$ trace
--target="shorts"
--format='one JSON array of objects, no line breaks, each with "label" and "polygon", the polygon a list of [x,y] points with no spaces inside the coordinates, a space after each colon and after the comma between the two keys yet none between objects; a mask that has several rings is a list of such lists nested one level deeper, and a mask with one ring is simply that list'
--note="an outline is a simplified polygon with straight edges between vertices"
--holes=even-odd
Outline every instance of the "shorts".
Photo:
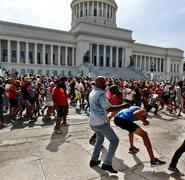
[{"label": "shorts", "polygon": [[17,108],[18,107],[18,103],[16,99],[9,99],[10,105],[12,107]]},{"label": "shorts", "polygon": [[116,117],[115,117],[114,121],[115,125],[121,128],[126,130],[131,133],[135,132],[139,127],[138,125],[133,122],[122,118]]},{"label": "shorts", "polygon": [[59,105],[57,109],[57,116],[58,118],[62,118],[64,115],[64,106]]}]

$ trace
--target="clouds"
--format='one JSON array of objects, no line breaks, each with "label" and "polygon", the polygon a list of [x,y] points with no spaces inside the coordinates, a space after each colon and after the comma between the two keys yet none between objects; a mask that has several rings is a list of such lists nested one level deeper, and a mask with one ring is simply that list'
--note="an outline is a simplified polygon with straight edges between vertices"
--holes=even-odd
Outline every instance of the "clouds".
[{"label": "clouds", "polygon": [[[146,43],[156,45],[164,45],[170,47],[174,46],[185,50],[185,0],[179,0],[177,1],[171,0],[117,0],[116,1],[118,5],[117,22],[118,26],[124,28],[133,30],[133,35],[134,39],[138,42]],[[0,20],[14,22],[31,25],[44,27],[69,31],[70,29],[71,17],[71,13],[70,4],[72,0],[0,0]]]}]

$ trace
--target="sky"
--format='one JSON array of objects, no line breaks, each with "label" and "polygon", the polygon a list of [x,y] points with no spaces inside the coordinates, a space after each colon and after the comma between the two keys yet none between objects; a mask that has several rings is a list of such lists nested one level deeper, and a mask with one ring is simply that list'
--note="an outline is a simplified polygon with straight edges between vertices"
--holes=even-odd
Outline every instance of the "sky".
[{"label": "sky", "polygon": [[[133,38],[137,43],[141,43],[154,45],[164,47],[174,47],[179,48],[185,51],[185,0],[116,0],[118,6],[117,19],[117,26],[121,28],[129,29],[133,31]],[[13,22],[30,25],[62,30],[69,31],[71,26],[71,13],[70,4],[72,0],[0,0],[0,20],[5,21]]]}]

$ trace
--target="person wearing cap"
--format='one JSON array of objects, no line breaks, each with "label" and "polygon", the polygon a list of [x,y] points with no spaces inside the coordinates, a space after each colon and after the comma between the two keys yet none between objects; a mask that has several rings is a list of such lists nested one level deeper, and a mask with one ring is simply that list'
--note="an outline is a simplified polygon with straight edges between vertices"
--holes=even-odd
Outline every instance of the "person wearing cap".
[{"label": "person wearing cap", "polygon": [[5,89],[2,84],[3,84],[3,81],[0,77],[0,127],[4,127],[4,123],[3,110],[3,96],[5,96]]}]

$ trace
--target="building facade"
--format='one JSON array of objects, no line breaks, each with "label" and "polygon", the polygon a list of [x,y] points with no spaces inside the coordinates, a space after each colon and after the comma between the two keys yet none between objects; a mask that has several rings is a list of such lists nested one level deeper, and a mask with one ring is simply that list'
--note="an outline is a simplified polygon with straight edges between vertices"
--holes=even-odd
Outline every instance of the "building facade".
[{"label": "building facade", "polygon": [[[115,0],[73,0],[71,4],[72,14],[71,30],[69,32],[50,29],[0,21],[0,55],[1,67],[12,72],[17,71],[22,74],[31,73],[51,75],[51,74],[58,75],[75,76],[82,73],[87,76],[89,72],[96,75],[105,74],[111,76],[120,77],[124,78],[124,72],[128,72],[128,67],[132,67],[137,71],[150,79],[151,69],[153,69],[155,78],[159,80],[178,80],[183,78],[183,51],[176,48],[166,48],[136,43],[135,42],[132,37],[132,32],[133,31],[117,27],[116,22],[116,14],[118,7]],[[84,69],[83,65],[85,53],[89,56],[88,68]]]}]

